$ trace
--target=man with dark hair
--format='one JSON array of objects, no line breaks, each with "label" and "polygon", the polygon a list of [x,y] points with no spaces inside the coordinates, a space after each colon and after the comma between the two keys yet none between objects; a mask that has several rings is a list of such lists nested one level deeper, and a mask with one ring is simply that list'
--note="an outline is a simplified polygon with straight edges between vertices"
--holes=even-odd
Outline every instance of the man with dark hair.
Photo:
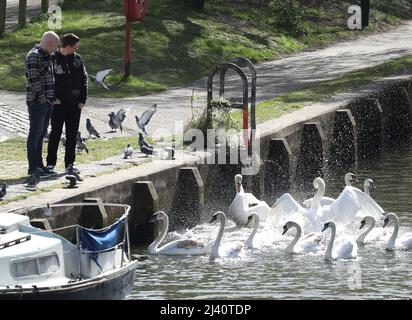
[{"label": "man with dark hair", "polygon": [[26,101],[28,108],[30,127],[27,142],[28,174],[31,175],[37,172],[41,172],[41,176],[45,177],[51,175],[43,165],[42,150],[43,139],[48,127],[53,103],[55,100],[55,82],[53,68],[52,54],[57,48],[60,40],[57,34],[51,30],[43,34],[40,44],[37,45],[28,52],[25,62],[25,73],[27,81],[26,94]]},{"label": "man with dark hair", "polygon": [[65,157],[64,161],[66,170],[70,166],[79,173],[77,169],[73,167],[75,159],[76,140],[81,114],[81,110],[85,105],[87,98],[88,85],[87,84],[87,75],[83,59],[80,55],[75,52],[78,50],[80,39],[76,35],[69,33],[63,36],[61,48],[56,51],[54,62],[56,103],[54,104],[51,119],[51,131],[48,144],[47,169],[54,172],[54,168],[57,161],[57,151],[62,132],[63,125],[65,125],[66,136],[65,153]]}]

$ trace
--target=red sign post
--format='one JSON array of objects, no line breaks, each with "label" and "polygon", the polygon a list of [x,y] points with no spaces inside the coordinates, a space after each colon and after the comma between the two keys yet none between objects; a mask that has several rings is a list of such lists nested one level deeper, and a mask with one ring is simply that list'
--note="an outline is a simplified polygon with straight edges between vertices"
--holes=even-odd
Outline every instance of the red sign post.
[{"label": "red sign post", "polygon": [[142,21],[146,13],[147,5],[147,0],[123,0],[123,9],[124,15],[126,19],[125,34],[125,52],[124,56],[125,70],[123,79],[126,81],[130,74],[131,47],[131,24],[134,22],[138,22]]}]

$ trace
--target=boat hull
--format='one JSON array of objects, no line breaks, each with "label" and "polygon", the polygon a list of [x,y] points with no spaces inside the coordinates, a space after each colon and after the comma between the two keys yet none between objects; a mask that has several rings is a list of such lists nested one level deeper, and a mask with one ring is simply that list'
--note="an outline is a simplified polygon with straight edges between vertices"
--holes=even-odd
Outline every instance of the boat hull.
[{"label": "boat hull", "polygon": [[96,278],[84,281],[75,282],[62,286],[57,287],[31,288],[17,288],[0,290],[0,299],[27,300],[124,300],[131,292],[133,287],[135,272],[137,261],[132,261],[115,272]]}]

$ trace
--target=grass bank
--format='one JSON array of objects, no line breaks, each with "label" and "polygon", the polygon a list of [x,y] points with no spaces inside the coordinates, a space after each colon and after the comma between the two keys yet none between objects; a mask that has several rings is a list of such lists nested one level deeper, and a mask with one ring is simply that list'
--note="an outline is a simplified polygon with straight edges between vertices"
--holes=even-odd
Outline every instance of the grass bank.
[{"label": "grass bank", "polygon": [[[73,32],[81,38],[80,52],[85,59],[89,73],[93,74],[101,69],[110,68],[115,69],[106,81],[112,90],[108,91],[90,85],[90,94],[95,96],[118,97],[144,95],[183,85],[207,75],[218,62],[227,60],[236,56],[245,56],[255,63],[276,59],[283,55],[324,46],[340,40],[359,36],[367,33],[383,31],[412,16],[412,0],[395,0],[390,2],[381,0],[371,0],[371,10],[370,26],[362,31],[350,31],[347,27],[348,14],[347,9],[354,1],[302,1],[302,11],[298,15],[291,17],[290,26],[282,20],[279,12],[271,9],[269,0],[206,0],[205,8],[201,11],[193,10],[185,0],[152,0],[148,2],[148,13],[143,22],[133,24],[131,76],[127,82],[121,81],[123,70],[124,32],[124,18],[122,14],[121,1],[115,0],[88,1],[83,0],[66,0],[63,9],[63,29],[57,32],[61,35],[67,32]],[[3,58],[0,63],[0,89],[23,91],[25,86],[24,69],[24,61],[25,55],[47,29],[47,20],[38,19],[23,29],[8,33],[0,40],[0,53]]]}]

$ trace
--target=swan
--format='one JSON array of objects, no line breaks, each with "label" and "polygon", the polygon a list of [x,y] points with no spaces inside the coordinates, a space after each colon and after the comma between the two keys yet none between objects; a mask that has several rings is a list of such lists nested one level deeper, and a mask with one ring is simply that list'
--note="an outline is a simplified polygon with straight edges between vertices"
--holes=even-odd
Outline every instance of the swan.
[{"label": "swan", "polygon": [[288,253],[297,253],[314,252],[312,253],[318,252],[321,248],[320,244],[322,239],[323,239],[323,235],[319,233],[311,233],[301,238],[302,230],[301,226],[297,223],[293,221],[288,221],[283,227],[283,231],[282,236],[290,229],[294,227],[296,228],[296,234],[294,239],[290,243],[287,247],[285,251]]},{"label": "swan", "polygon": [[[357,182],[358,180],[356,175],[350,172],[348,173],[346,173],[344,177],[345,185],[346,186],[352,186],[352,182]],[[320,200],[320,204],[323,206],[324,205],[330,205],[337,199],[333,198],[327,197],[322,196]],[[313,198],[311,198],[304,201],[303,204],[306,208],[310,208]]]},{"label": "swan", "polygon": [[412,249],[412,233],[409,233],[405,235],[400,238],[397,238],[399,229],[399,220],[395,213],[388,213],[384,218],[384,223],[383,227],[385,228],[391,220],[394,224],[394,230],[388,242],[386,250],[396,250],[396,248],[404,249],[409,250],[407,249]]},{"label": "swan", "polygon": [[162,211],[156,211],[148,222],[152,223],[158,221],[163,221],[161,231],[156,239],[149,245],[148,249],[148,253],[154,255],[198,255],[209,254],[211,250],[211,244],[207,245],[201,242],[195,240],[185,239],[179,239],[166,244],[158,249],[158,247],[165,237],[168,231],[169,224],[169,220],[167,214]]},{"label": "swan", "polygon": [[331,238],[328,244],[327,251],[326,249],[324,260],[342,259],[353,259],[357,257],[357,253],[358,247],[356,242],[350,237],[345,235],[339,236],[335,243],[336,230],[336,226],[334,222],[330,221],[330,222],[325,223],[322,232],[329,228],[332,230]]},{"label": "swan", "polygon": [[370,196],[370,188],[375,189],[376,189],[376,188],[372,179],[366,179],[364,182],[364,192],[368,195]]},{"label": "swan", "polygon": [[265,201],[258,200],[253,194],[244,192],[242,184],[242,175],[238,174],[235,177],[236,195],[231,204],[228,211],[228,216],[239,226],[245,226],[248,222],[248,218],[251,213],[254,212],[259,216],[260,221],[265,221],[271,209]]},{"label": "swan", "polygon": [[365,242],[383,241],[387,241],[389,238],[390,234],[384,229],[380,227],[378,227],[374,228],[376,222],[375,218],[370,216],[366,216],[361,222],[361,224],[359,230],[360,230],[365,227],[364,226],[368,225],[368,227],[364,232],[359,235],[356,241],[359,244],[365,244]]},{"label": "swan", "polygon": [[251,234],[248,238],[245,243],[238,241],[230,242],[220,246],[224,231],[225,227],[226,219],[226,215],[221,211],[217,211],[219,212],[214,213],[210,222],[211,223],[219,219],[220,225],[219,231],[216,239],[213,244],[212,249],[209,256],[210,260],[214,260],[216,258],[222,257],[239,258],[243,256],[245,247],[249,248],[253,248],[253,239],[255,235],[259,225],[259,217],[256,213],[252,213],[248,218],[249,223],[254,221],[254,227]]}]

